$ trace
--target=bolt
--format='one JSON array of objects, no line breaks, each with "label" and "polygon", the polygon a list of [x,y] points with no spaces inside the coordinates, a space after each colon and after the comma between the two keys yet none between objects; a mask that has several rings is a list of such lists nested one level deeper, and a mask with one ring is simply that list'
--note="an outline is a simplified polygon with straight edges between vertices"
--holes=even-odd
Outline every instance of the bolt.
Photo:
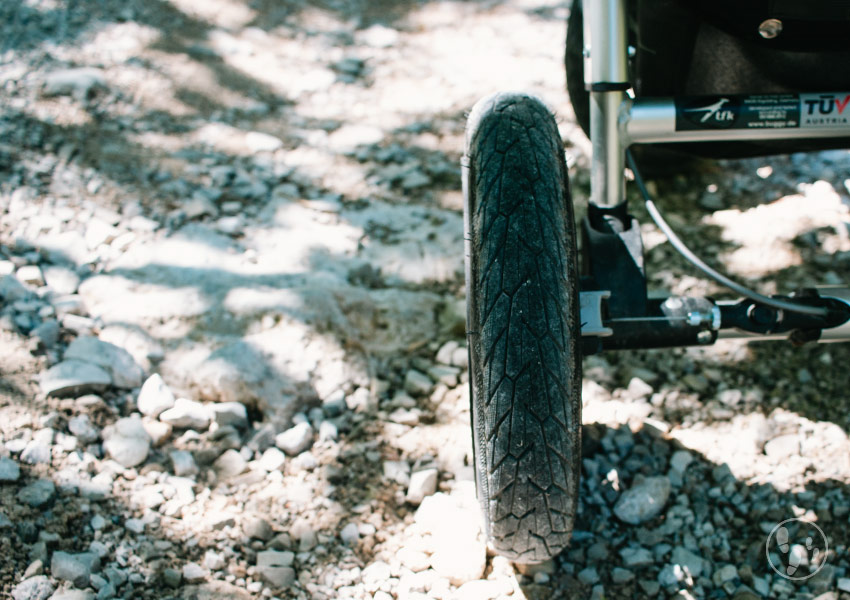
[{"label": "bolt", "polygon": [[707,330],[702,330],[697,335],[697,340],[698,344],[703,345],[707,345],[712,343],[714,336],[712,332]]},{"label": "bolt", "polygon": [[774,39],[783,31],[783,23],[778,19],[772,18],[764,21],[758,27],[759,34],[765,39]]}]

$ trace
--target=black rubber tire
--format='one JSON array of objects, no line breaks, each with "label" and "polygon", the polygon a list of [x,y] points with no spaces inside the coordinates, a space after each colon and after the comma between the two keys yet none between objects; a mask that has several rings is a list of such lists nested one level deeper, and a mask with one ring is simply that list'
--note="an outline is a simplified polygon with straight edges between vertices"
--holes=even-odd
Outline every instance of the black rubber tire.
[{"label": "black rubber tire", "polygon": [[574,219],[563,148],[553,116],[539,99],[525,94],[503,92],[477,102],[467,122],[464,180],[472,434],[475,459],[477,489],[491,546],[498,553],[520,563],[542,562],[558,554],[569,543],[576,509],[579,479],[581,383],[579,300]]}]

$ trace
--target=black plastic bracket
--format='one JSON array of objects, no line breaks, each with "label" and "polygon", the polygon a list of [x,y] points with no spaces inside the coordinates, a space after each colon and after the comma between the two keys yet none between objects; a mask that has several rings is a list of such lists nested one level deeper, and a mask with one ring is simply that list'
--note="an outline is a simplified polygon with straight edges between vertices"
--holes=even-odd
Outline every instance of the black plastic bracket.
[{"label": "black plastic bracket", "polygon": [[588,205],[588,213],[582,223],[582,274],[588,290],[607,290],[612,292],[606,302],[608,316],[612,318],[645,315],[647,311],[647,289],[642,241],[638,221],[628,213],[626,202],[613,207],[602,207],[592,204]]}]

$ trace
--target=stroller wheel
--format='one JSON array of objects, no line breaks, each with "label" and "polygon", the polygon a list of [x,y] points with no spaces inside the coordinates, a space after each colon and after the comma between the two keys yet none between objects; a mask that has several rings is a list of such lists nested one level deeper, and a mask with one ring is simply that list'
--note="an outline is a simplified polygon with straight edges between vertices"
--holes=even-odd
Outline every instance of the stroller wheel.
[{"label": "stroller wheel", "polygon": [[547,560],[561,551],[570,540],[576,508],[579,478],[581,383],[579,300],[574,219],[562,144],[553,116],[538,98],[524,94],[503,93],[484,98],[475,105],[467,125],[464,175],[472,432],[478,496],[484,513],[489,540],[495,551],[517,562],[533,563]]}]

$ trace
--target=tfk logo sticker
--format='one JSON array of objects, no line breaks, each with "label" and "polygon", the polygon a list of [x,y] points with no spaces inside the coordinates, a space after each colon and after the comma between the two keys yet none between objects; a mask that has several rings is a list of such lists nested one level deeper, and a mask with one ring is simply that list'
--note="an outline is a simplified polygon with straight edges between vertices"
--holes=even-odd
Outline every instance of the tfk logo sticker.
[{"label": "tfk logo sticker", "polygon": [[729,97],[720,97],[715,100],[701,99],[699,103],[687,105],[681,109],[682,116],[695,126],[702,129],[721,129],[730,128],[734,126],[738,112],[737,102]]},{"label": "tfk logo sticker", "polygon": [[712,118],[717,121],[730,121],[734,119],[734,112],[726,110],[721,111],[722,107],[729,102],[729,98],[721,98],[721,99],[707,106],[694,108],[685,109],[685,112],[701,112],[703,114],[699,122],[704,123],[708,121]]},{"label": "tfk logo sticker", "polygon": [[822,530],[814,523],[803,521],[797,517],[782,522],[775,526],[769,535],[766,544],[765,551],[768,562],[773,570],[782,577],[792,580],[804,580],[810,578],[823,568],[826,563],[829,549],[828,542]]},{"label": "tfk logo sticker", "polygon": [[803,94],[801,98],[802,125],[811,127],[840,125],[850,123],[850,94]]}]

